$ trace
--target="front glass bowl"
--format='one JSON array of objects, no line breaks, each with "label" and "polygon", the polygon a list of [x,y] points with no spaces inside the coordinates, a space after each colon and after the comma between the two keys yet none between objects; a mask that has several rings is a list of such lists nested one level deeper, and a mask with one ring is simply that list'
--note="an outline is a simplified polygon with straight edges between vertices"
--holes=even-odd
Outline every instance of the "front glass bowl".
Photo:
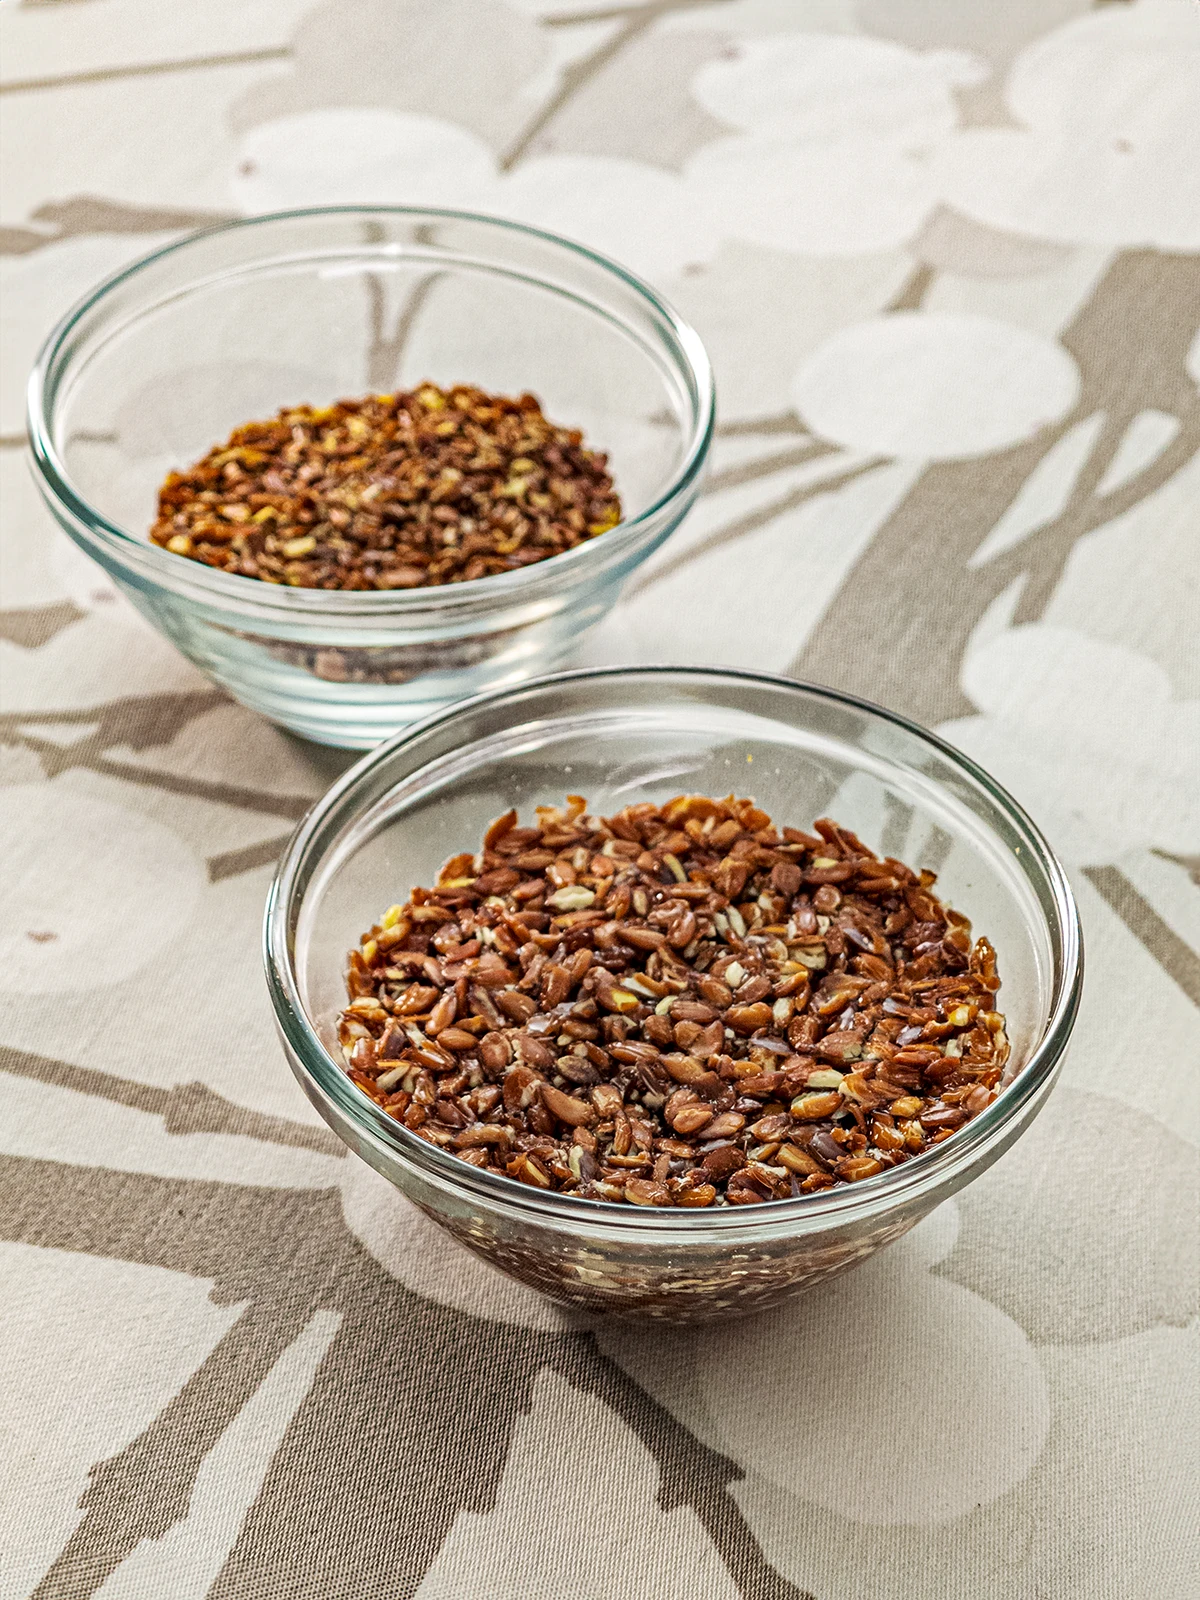
[{"label": "front glass bowl", "polygon": [[[201,232],[143,259],[98,287],[49,336],[30,381],[29,424],[38,488],[62,527],[186,655],[242,702],[311,739],[364,748],[444,703],[545,670],[612,606],[626,577],[678,525],[697,495],[714,419],[712,377],[700,340],[650,288],[613,263],[553,235],[495,219],[413,208],[327,208],[261,217]],[[605,452],[625,510],[622,524],[574,550],[520,571],[437,588],[353,593],[281,587],[215,570],[149,543],[158,487],[169,470],[189,465],[244,421],[271,417],[282,407],[414,387],[425,378],[443,386],[466,381],[503,394],[536,393],[553,422],[581,428],[589,445]]]},{"label": "front glass bowl", "polygon": [[[697,1319],[768,1305],[855,1263],[902,1234],[999,1156],[1037,1113],[1051,1087],[1075,1014],[1083,971],[1078,916],[1064,873],[1029,818],[983,772],[933,735],[866,702],[791,680],[739,672],[681,668],[622,668],[566,673],[477,698],[398,736],[360,761],[308,815],[282,859],[268,902],[265,936],[268,981],[282,1039],[294,1072],[317,1109],[347,1144],[471,1250],[562,1303],[639,1317]],[[795,1200],[694,1211],[645,1209],[541,1192],[470,1166],[412,1135],[359,1092],[345,1075],[335,1032],[347,952],[386,907],[433,878],[445,857],[476,846],[488,822],[514,804],[527,822],[535,804],[560,803],[567,791],[582,794],[597,814],[683,792],[752,795],[778,822],[804,827],[827,812],[879,850],[918,866],[938,865],[940,892],[997,947],[1015,1077],[993,1104],[935,1150],[870,1180]]]}]

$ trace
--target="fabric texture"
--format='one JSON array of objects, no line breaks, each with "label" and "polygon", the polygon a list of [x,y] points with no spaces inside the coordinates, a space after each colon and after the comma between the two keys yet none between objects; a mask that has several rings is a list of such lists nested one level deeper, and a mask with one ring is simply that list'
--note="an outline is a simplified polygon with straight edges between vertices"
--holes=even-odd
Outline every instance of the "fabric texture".
[{"label": "fabric texture", "polygon": [[[1184,1600],[1196,1592],[1200,1421],[1200,650],[1200,10],[1186,0],[330,0],[28,0],[3,6],[3,604],[0,822],[8,900],[0,935],[0,1598],[11,1600],[801,1600]],[[500,212],[578,236],[648,275],[700,329],[716,364],[722,421],[702,502],[580,650],[580,662],[682,661],[777,670],[863,693],[939,729],[1017,794],[1063,856],[1082,910],[1089,959],[1084,1004],[1060,1084],[1032,1129],[998,1165],[887,1252],[782,1310],[718,1327],[647,1332],[575,1322],[459,1251],[336,1141],[301,1098],[275,1041],[256,945],[270,866],[294,821],[346,763],[264,724],[211,688],[56,530],[32,490],[23,448],[22,382],[50,322],[101,276],[195,225],[246,212],[343,200],[444,203]]]}]

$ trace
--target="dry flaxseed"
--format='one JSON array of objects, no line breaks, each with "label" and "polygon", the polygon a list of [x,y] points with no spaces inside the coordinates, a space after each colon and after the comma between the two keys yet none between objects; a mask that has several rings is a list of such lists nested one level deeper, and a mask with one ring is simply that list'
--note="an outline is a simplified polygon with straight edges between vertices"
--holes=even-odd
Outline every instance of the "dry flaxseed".
[{"label": "dry flaxseed", "polygon": [[604,455],[584,448],[581,432],[550,423],[532,394],[509,399],[463,384],[444,390],[426,382],[414,391],[339,402],[322,410],[303,405],[281,411],[274,420],[247,423],[187,471],[170,473],[159,493],[158,517],[149,537],[165,549],[230,573],[288,586],[349,590],[397,590],[462,582],[527,567],[600,535],[620,522],[621,510]]},{"label": "dry flaxseed", "polygon": [[996,1098],[1008,1056],[993,948],[933,893],[934,875],[874,854],[850,831],[822,818],[811,833],[779,827],[752,800],[680,796],[661,806],[634,804],[607,819],[589,815],[583,798],[569,795],[565,807],[538,807],[536,827],[521,827],[511,809],[488,828],[481,851],[451,857],[432,889],[415,889],[351,951],[339,1035],[352,1081],[413,1133],[470,1163],[539,1189],[646,1206],[704,1207],[785,1199],[872,1177],[942,1142]]}]

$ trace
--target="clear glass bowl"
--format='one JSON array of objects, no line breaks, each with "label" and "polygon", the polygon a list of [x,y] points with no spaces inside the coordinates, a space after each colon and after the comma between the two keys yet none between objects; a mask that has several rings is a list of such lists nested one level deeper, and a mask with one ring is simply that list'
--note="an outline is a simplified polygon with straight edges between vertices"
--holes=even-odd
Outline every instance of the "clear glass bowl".
[{"label": "clear glass bowl", "polygon": [[[1078,914],[1064,873],[1030,818],[984,772],[934,735],[865,701],[795,681],[745,672],[666,667],[567,672],[473,700],[405,732],[361,760],[308,814],[281,861],[266,908],[265,955],[270,992],[287,1058],[316,1108],[347,1145],[471,1250],[561,1303],[646,1318],[699,1319],[766,1306],[850,1266],[898,1237],[1002,1154],[1044,1104],[1073,1024],[1083,975]],[[708,1210],[645,1209],[538,1191],[468,1165],[411,1134],[355,1088],[345,1074],[335,1032],[347,952],[385,909],[417,884],[430,884],[445,857],[476,844],[488,822],[513,804],[527,821],[535,804],[560,803],[566,791],[582,794],[596,813],[684,792],[750,794],[779,822],[805,827],[825,812],[915,868],[936,861],[941,892],[997,947],[1014,1076],[993,1104],[934,1150],[870,1180],[792,1200]]]},{"label": "clear glass bowl", "polygon": [[[207,230],[146,257],[100,285],[49,335],[29,383],[29,426],[36,477],[44,500],[69,537],[102,565],[145,615],[212,679],[252,708],[308,738],[362,749],[450,701],[545,670],[613,606],[624,580],[674,529],[696,498],[713,425],[713,386],[709,363],[697,335],[648,286],[613,263],[559,237],[505,221],[439,210],[356,206],[277,214]],[[280,408],[414,386],[423,379],[538,395],[552,420],[582,428],[590,445],[607,452],[626,515],[621,525],[574,550],[520,571],[444,587],[386,592],[334,592],[276,586],[212,569],[149,543],[159,486],[168,471],[193,462],[245,420],[270,417]]]}]

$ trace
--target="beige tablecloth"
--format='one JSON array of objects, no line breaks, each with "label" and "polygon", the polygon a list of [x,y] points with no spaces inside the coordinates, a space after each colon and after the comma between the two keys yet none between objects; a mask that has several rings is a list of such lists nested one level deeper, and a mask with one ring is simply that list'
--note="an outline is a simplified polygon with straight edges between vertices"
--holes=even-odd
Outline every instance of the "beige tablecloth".
[{"label": "beige tablecloth", "polygon": [[[4,6],[3,377],[3,871],[13,895],[3,923],[0,1103],[0,1595],[135,1600],[734,1600],[1184,1599],[1196,1593],[1200,920],[1200,340],[1200,14],[1190,0],[460,0],[29,0]],[[227,702],[122,603],[37,506],[22,455],[21,385],[40,337],[92,281],[182,230],[228,214],[345,199],[458,203],[531,219],[601,246],[652,278],[701,329],[716,363],[723,415],[713,477],[697,512],[642,573],[580,658],[746,664],[846,686],[925,720],[997,774],[1038,818],[1070,869],[1089,941],[1086,1001],[1062,1080],[1042,1118],[1001,1163],[889,1252],[789,1308],[754,1321],[666,1334],[579,1328],[453,1248],[318,1125],[289,1076],[274,1038],[255,947],[269,867],[289,827],[341,766]]]}]

